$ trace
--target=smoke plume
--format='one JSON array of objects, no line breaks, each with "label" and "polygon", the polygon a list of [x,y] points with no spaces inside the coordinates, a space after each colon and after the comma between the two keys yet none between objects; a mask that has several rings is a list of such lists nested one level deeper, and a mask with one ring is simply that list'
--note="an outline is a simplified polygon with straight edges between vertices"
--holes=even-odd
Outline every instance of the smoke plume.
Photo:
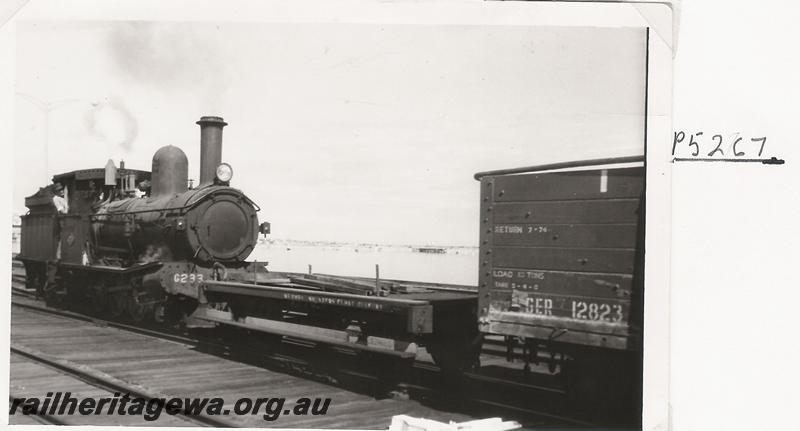
[{"label": "smoke plume", "polygon": [[99,138],[112,145],[118,145],[126,151],[130,150],[134,141],[138,134],[138,125],[135,117],[121,100],[117,98],[112,98],[96,104],[94,109],[87,114],[86,121],[86,125],[89,132],[94,136]]},{"label": "smoke plume", "polygon": [[221,97],[228,85],[230,77],[224,64],[224,52],[218,39],[219,28],[209,24],[191,23],[126,22],[115,25],[108,41],[108,47],[114,63],[121,76],[130,79],[134,84],[148,87],[164,96],[188,100],[198,98],[205,111],[221,109]]}]

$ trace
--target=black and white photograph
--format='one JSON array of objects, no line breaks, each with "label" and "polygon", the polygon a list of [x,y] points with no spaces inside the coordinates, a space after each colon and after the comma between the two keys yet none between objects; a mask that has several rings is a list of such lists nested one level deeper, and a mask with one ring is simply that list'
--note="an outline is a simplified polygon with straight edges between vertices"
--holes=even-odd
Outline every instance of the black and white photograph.
[{"label": "black and white photograph", "polygon": [[219,3],[201,16],[176,12],[101,16],[90,12],[15,17],[13,35],[12,203],[8,424],[414,430],[641,429],[665,408],[666,348],[669,246],[649,247],[669,226],[668,180],[661,159],[669,141],[672,17],[668,7],[615,4],[516,2],[465,2],[458,4],[348,3],[344,11],[319,3],[268,2],[257,15],[226,18]]}]

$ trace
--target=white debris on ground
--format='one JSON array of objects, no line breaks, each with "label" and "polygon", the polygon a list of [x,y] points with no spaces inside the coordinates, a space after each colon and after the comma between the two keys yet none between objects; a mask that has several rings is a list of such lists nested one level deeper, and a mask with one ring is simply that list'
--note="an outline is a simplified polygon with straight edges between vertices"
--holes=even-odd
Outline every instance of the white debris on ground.
[{"label": "white debris on ground", "polygon": [[388,431],[467,431],[471,430],[480,431],[500,431],[511,430],[521,428],[520,424],[514,421],[504,421],[500,418],[490,418],[457,423],[453,422],[445,423],[423,418],[419,418],[403,415],[397,415],[392,417],[391,425]]}]

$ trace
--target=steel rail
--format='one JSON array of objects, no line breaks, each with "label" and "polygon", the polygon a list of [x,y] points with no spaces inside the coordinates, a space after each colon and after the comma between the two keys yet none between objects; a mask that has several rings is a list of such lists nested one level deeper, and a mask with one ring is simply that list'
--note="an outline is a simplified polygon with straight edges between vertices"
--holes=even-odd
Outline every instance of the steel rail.
[{"label": "steel rail", "polygon": [[[213,341],[190,338],[100,319],[90,317],[67,311],[50,309],[11,301],[12,305],[34,311],[87,322],[102,326],[112,327],[152,337],[194,346],[201,345],[220,348],[229,348],[231,344],[226,344]],[[485,396],[468,397],[467,400],[478,404],[525,414],[532,417],[544,418],[568,424],[583,425],[591,424],[586,421],[540,410],[535,410],[484,399]],[[557,389],[518,382],[514,382],[467,372],[464,377],[471,380],[473,384],[500,387],[514,387],[518,390],[533,391],[545,396],[563,396],[564,392]],[[270,353],[253,349],[247,353],[256,352],[263,357],[285,366],[307,366],[313,362],[293,356],[277,353]],[[441,389],[418,383],[398,382],[398,387],[410,390],[425,398],[445,396]],[[441,372],[439,368],[432,364],[415,361],[413,365],[414,372],[417,373],[417,380],[437,381]],[[380,384],[383,380],[380,375],[376,375],[356,369],[348,369],[340,367],[334,371],[341,375],[368,381],[372,384]],[[306,377],[319,379],[319,375],[301,371],[296,368],[289,368]],[[242,352],[249,349],[238,349]],[[344,350],[335,348],[338,352]]]},{"label": "steel rail", "polygon": [[[99,371],[91,369],[84,369],[66,360],[55,358],[24,346],[17,345],[12,342],[10,348],[12,353],[53,369],[96,387],[114,393],[129,394],[137,398],[143,398],[148,400],[162,398],[167,399],[171,397],[160,394],[152,393],[144,389],[127,383]],[[193,424],[203,426],[225,428],[236,428],[240,426],[229,421],[203,414],[193,415],[180,411],[176,415]]]},{"label": "steel rail", "polygon": [[[23,414],[23,416],[29,417],[45,425],[73,425],[57,417],[50,415],[46,413],[38,413],[34,414],[28,415]],[[24,397],[16,397],[9,393],[9,402],[12,403],[17,399],[20,399]],[[9,414],[9,421],[11,417]]]}]

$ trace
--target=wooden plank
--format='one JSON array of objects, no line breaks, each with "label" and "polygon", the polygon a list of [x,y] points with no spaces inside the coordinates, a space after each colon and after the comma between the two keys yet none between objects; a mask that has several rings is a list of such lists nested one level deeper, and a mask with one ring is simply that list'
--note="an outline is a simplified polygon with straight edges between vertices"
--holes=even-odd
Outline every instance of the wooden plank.
[{"label": "wooden plank", "polygon": [[[287,404],[293,399],[309,395],[333,398],[328,415],[324,416],[303,416],[281,415],[275,422],[266,422],[262,417],[263,407],[260,414],[228,417],[237,425],[254,428],[268,426],[284,426],[294,423],[308,423],[314,426],[329,422],[335,428],[347,423],[365,423],[387,424],[393,412],[401,407],[388,400],[377,401],[370,395],[363,395],[310,379],[294,377],[266,368],[244,364],[197,351],[184,345],[153,339],[143,335],[94,326],[89,323],[81,323],[86,329],[86,334],[62,333],[61,329],[70,320],[45,316],[48,325],[36,325],[36,330],[50,335],[51,340],[69,338],[76,342],[70,355],[72,363],[114,376],[152,393],[162,394],[166,397],[222,397],[229,409],[237,399],[245,397],[255,398],[271,396],[287,398]],[[41,395],[46,392],[43,384],[55,381],[59,390],[70,390],[70,385],[62,385],[60,381],[42,377],[42,373],[22,368],[12,354],[12,391],[15,384],[37,386],[30,394]],[[411,401],[404,401],[401,406],[411,403],[428,417],[437,418],[445,416],[458,421],[466,420],[465,416],[455,413],[439,412]],[[99,424],[114,424],[118,420],[142,420],[140,415],[122,416],[93,415],[90,419]],[[27,325],[17,318],[34,317],[34,312],[20,311],[15,307],[12,311],[12,329]],[[116,346],[114,342],[105,337],[110,332],[123,341],[122,349],[86,349],[88,345]],[[40,351],[65,359],[59,354],[60,348],[51,346],[43,339]],[[86,396],[100,396],[104,393],[98,390],[97,394],[85,392]],[[163,414],[161,418],[173,420],[172,416]],[[271,387],[275,393],[263,392]],[[127,342],[134,338],[141,342]],[[27,345],[27,340],[18,340]],[[73,396],[81,391],[75,390]]]},{"label": "wooden plank", "polygon": [[535,270],[515,268],[493,268],[487,280],[492,290],[515,290],[546,293],[564,294],[568,293],[576,296],[602,298],[625,299],[630,297],[633,283],[632,275],[609,274],[599,273],[585,273],[558,271]]},{"label": "wooden plank", "polygon": [[564,224],[597,224],[606,223],[620,224],[624,223],[631,224],[638,223],[639,217],[640,199],[615,199],[613,200],[570,201],[534,202],[520,202],[494,203],[487,211],[487,216],[491,216],[493,225],[502,224],[522,223],[529,224],[555,223]]},{"label": "wooden plank", "polygon": [[[421,288],[427,290],[436,290],[458,292],[474,292],[477,290],[475,286],[464,285],[426,282],[381,278],[381,283],[386,283],[393,289],[408,287],[417,288]],[[374,283],[374,277],[348,276],[347,279],[357,280]],[[333,277],[342,277],[334,275],[315,273],[314,276],[319,275]]]},{"label": "wooden plank", "polygon": [[577,330],[561,331],[555,332],[554,328],[544,326],[528,325],[517,322],[510,322],[496,321],[492,320],[480,329],[485,332],[527,338],[535,338],[544,340],[548,340],[552,335],[558,335],[556,341],[563,343],[576,344],[622,350],[633,348],[633,337],[623,335],[601,334]]},{"label": "wooden plank", "polygon": [[[362,291],[370,291],[375,289],[375,282],[374,278],[370,279],[362,280],[353,277],[349,277],[321,274],[314,274],[306,276],[309,278],[323,280],[336,283],[341,283],[351,287],[360,289]],[[391,283],[387,283],[383,280],[379,280],[379,286],[388,290],[391,288]]]},{"label": "wooden plank", "polygon": [[497,223],[492,226],[493,232],[493,238],[492,245],[544,246],[559,247],[612,248],[630,248],[636,246],[637,224],[583,224],[527,223]]},{"label": "wooden plank", "polygon": [[496,202],[546,200],[589,199],[628,198],[639,198],[642,192],[643,182],[643,168],[604,169],[564,172],[557,172],[500,176],[490,177],[494,183],[494,193],[491,199]]},{"label": "wooden plank", "polygon": [[362,287],[354,287],[340,283],[336,283],[328,281],[309,279],[308,276],[299,276],[295,277],[290,277],[289,280],[292,283],[303,286],[308,286],[329,291],[335,291],[347,293],[365,295],[367,291]]},{"label": "wooden plank", "polygon": [[491,321],[549,328],[564,332],[564,330],[571,331],[579,331],[610,335],[625,336],[629,336],[631,327],[625,323],[619,323],[573,319],[566,319],[550,316],[540,316],[516,312],[505,312],[494,310],[490,310],[486,317],[487,321]]},{"label": "wooden plank", "polygon": [[635,254],[633,249],[609,249],[522,247],[493,247],[488,254],[492,256],[492,268],[519,268],[537,270],[552,270],[625,274],[632,274],[635,262]]}]

